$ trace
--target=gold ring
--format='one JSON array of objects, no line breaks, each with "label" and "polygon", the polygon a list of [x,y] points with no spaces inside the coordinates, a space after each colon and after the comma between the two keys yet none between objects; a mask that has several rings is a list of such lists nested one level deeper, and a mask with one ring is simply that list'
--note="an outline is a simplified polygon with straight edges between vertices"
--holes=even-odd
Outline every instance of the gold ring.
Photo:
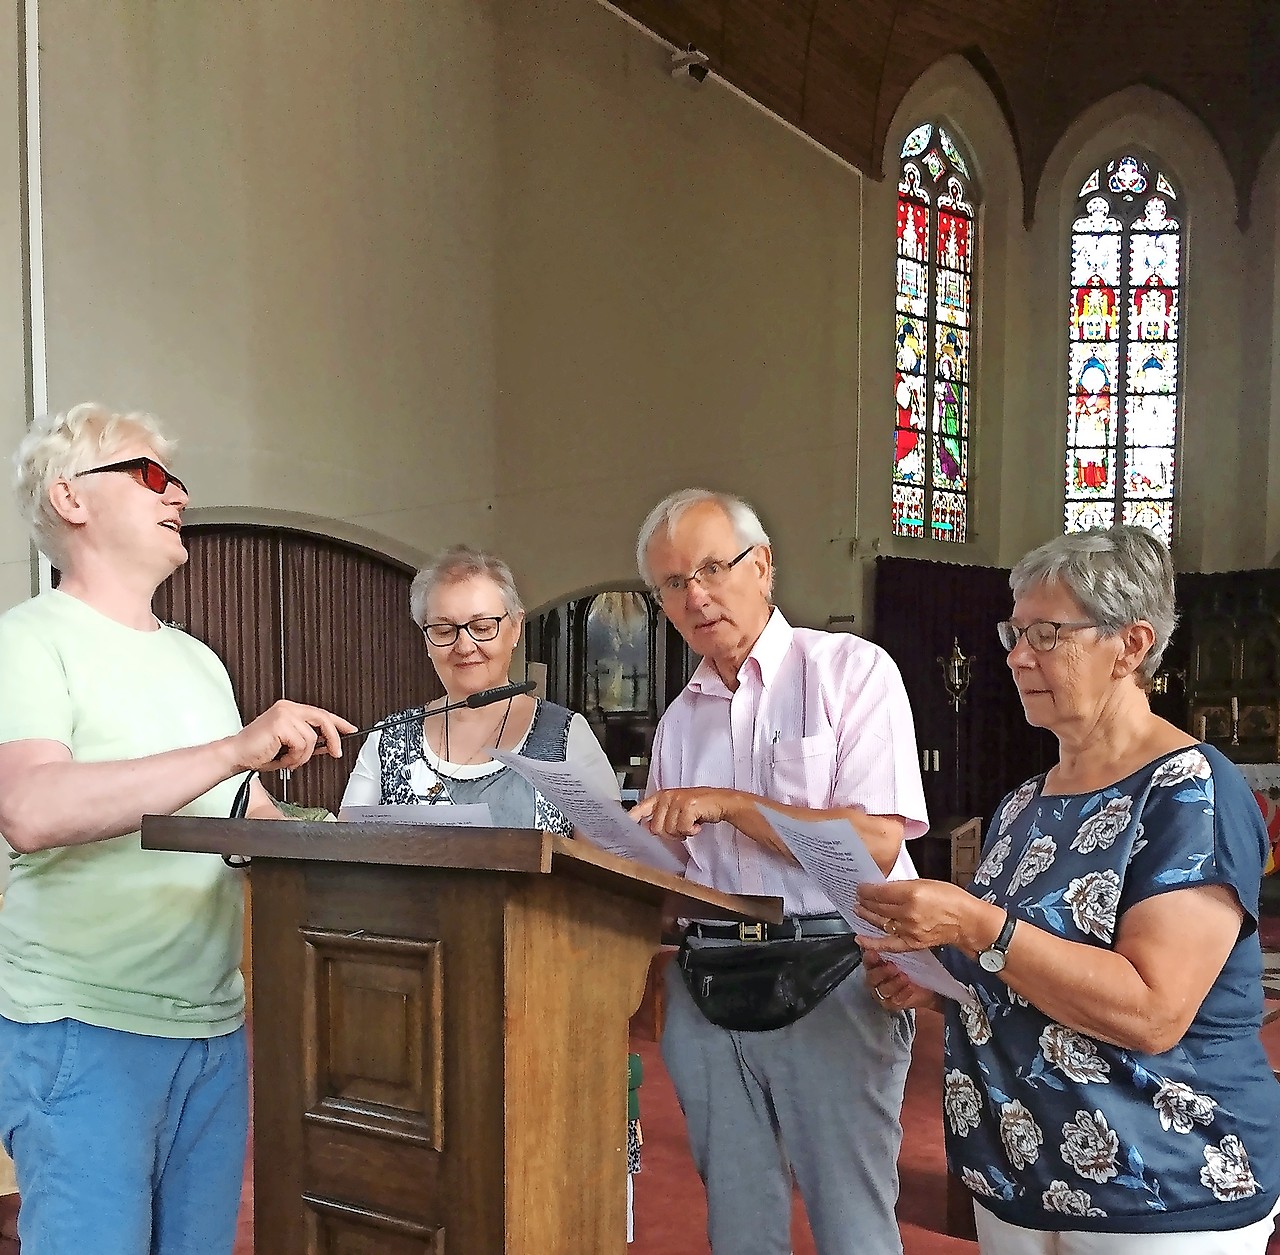
[{"label": "gold ring", "polygon": [[891,936],[898,936],[897,924],[895,920],[891,919],[886,922],[885,931]]}]

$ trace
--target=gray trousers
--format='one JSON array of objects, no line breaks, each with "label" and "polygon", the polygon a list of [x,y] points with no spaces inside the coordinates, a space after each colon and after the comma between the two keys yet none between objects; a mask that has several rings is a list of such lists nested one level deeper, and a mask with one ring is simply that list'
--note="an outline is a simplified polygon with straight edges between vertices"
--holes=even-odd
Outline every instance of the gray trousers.
[{"label": "gray trousers", "polygon": [[915,1026],[912,1012],[887,1013],[870,994],[860,968],[806,1016],[786,1028],[762,1032],[736,1032],[714,1026],[697,1011],[675,962],[668,965],[663,1057],[685,1115],[693,1156],[707,1192],[709,1241],[714,1255],[790,1255],[792,1173],[801,1193],[819,1255],[901,1255],[902,1246],[895,1213],[901,1106]]}]

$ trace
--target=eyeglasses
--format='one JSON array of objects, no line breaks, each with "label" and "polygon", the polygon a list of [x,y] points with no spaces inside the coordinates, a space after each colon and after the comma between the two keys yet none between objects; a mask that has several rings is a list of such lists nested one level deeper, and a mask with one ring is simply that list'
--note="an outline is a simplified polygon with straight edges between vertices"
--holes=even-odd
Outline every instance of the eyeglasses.
[{"label": "eyeglasses", "polygon": [[696,582],[706,589],[710,589],[723,585],[728,578],[731,571],[756,547],[753,543],[731,560],[711,560],[705,563],[687,576],[675,575],[669,576],[656,586],[656,590],[663,601],[673,600],[685,594],[690,583]]},{"label": "eyeglasses", "polygon": [[460,632],[465,630],[472,640],[478,643],[488,642],[496,638],[499,632],[502,621],[508,618],[509,614],[505,613],[499,616],[486,616],[476,617],[464,624],[444,622],[429,623],[421,626],[428,642],[437,647],[451,647],[457,640]]},{"label": "eyeglasses", "polygon": [[1058,643],[1059,632],[1098,626],[1090,621],[1063,622],[1051,621],[1037,621],[1020,628],[1008,620],[997,623],[997,633],[1003,647],[1010,653],[1024,636],[1032,649],[1038,653],[1052,651]]},{"label": "eyeglasses", "polygon": [[131,474],[140,484],[157,494],[163,495],[168,489],[170,484],[175,484],[186,496],[190,495],[186,486],[181,479],[173,475],[158,462],[148,457],[143,456],[88,469],[77,473],[76,477],[108,472],[122,472]]}]

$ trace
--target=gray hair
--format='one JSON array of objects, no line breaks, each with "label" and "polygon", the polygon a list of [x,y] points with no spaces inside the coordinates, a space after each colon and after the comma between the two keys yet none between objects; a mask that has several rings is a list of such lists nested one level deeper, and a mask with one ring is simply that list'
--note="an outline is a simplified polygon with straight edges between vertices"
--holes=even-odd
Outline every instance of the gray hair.
[{"label": "gray hair", "polygon": [[455,583],[477,576],[486,576],[497,586],[507,611],[516,620],[524,611],[511,570],[505,562],[494,556],[465,544],[458,544],[440,551],[416,575],[410,588],[410,610],[415,623],[422,625],[425,620],[429,600],[433,592],[443,584]]},{"label": "gray hair", "polygon": [[1104,636],[1113,636],[1139,620],[1150,623],[1156,639],[1138,669],[1139,680],[1146,688],[1157,669],[1178,621],[1175,605],[1175,576],[1170,554],[1164,543],[1148,529],[1130,524],[1061,535],[1030,552],[1018,562],[1010,574],[1010,587],[1016,599],[1038,584],[1063,584]]},{"label": "gray hair", "polygon": [[63,413],[44,415],[35,420],[13,456],[15,489],[19,509],[28,526],[35,545],[56,564],[66,558],[61,546],[65,525],[51,504],[49,490],[56,480],[69,479],[118,452],[132,442],[144,441],[160,461],[168,465],[177,445],[167,436],[154,416],[143,412],[117,413],[98,403],[82,403]]},{"label": "gray hair", "polygon": [[680,518],[692,507],[709,502],[718,506],[730,519],[738,544],[743,548],[756,545],[769,546],[770,540],[754,510],[743,500],[733,495],[700,488],[686,488],[670,494],[651,510],[640,528],[636,545],[637,569],[642,579],[652,588],[654,583],[647,565],[647,550],[660,529],[665,528],[666,537],[671,537]]}]

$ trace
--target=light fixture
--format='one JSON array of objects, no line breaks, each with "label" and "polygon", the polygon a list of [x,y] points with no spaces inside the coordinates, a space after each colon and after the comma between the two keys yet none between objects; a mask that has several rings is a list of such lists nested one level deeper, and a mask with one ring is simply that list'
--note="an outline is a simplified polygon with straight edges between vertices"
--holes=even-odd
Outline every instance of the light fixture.
[{"label": "light fixture", "polygon": [[937,661],[943,670],[943,682],[954,712],[958,714],[970,684],[972,664],[972,657],[964,654],[960,648],[958,638],[954,638],[951,654],[946,657],[938,657]]}]

